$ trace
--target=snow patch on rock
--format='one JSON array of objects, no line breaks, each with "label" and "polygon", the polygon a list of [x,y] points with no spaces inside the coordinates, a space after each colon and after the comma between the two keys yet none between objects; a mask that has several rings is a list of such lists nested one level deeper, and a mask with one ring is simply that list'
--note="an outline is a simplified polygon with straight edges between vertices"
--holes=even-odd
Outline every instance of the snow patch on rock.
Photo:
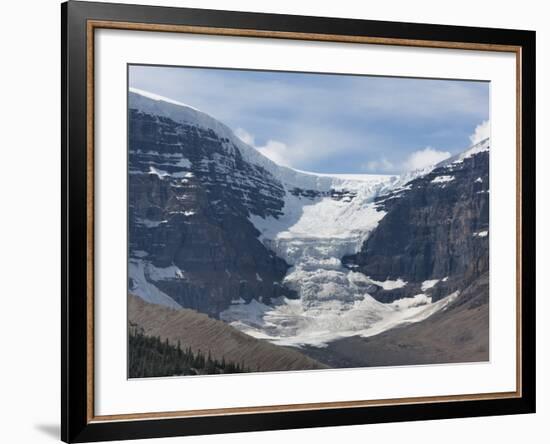
[{"label": "snow patch on rock", "polygon": [[473,234],[473,236],[478,237],[484,237],[488,236],[488,231],[486,230],[482,231],[480,231]]},{"label": "snow patch on rock", "polygon": [[434,279],[432,280],[425,280],[421,285],[421,290],[424,291],[425,291],[434,287],[440,280],[438,279]]},{"label": "snow patch on rock", "polygon": [[384,289],[385,290],[392,290],[402,288],[407,285],[407,281],[405,281],[400,278],[399,278],[395,280],[377,281],[369,278],[372,283]]},{"label": "snow patch on rock", "polygon": [[149,276],[152,270],[152,265],[146,261],[138,259],[130,259],[128,262],[129,292],[141,298],[150,303],[162,305],[174,308],[182,308],[179,304],[170,297],[160,290],[150,281],[152,280]]},{"label": "snow patch on rock", "polygon": [[455,178],[454,176],[446,175],[441,175],[443,176],[438,176],[431,180],[431,183],[444,183],[453,181]]}]

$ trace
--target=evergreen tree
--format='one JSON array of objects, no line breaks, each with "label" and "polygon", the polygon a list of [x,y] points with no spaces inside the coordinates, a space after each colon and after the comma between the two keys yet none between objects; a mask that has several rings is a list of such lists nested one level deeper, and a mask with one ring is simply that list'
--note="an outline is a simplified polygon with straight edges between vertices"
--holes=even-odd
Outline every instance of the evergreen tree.
[{"label": "evergreen tree", "polygon": [[179,340],[174,346],[166,338],[163,342],[160,337],[153,337],[145,335],[144,330],[131,322],[129,328],[129,335],[128,370],[130,378],[205,374],[238,373],[250,370],[244,366],[244,361],[240,365],[225,361],[225,356],[219,361],[213,357],[209,349],[206,355],[199,349],[195,354],[189,345],[183,349]]}]

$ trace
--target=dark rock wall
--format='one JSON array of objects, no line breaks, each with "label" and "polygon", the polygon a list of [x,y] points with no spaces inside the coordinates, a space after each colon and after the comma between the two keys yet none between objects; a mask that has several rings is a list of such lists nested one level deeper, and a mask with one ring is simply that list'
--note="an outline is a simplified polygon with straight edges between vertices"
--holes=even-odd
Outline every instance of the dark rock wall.
[{"label": "dark rock wall", "polygon": [[237,148],[226,139],[218,137],[215,132],[130,110],[129,119],[129,257],[137,260],[141,257],[159,268],[176,266],[185,271],[182,276],[157,280],[154,284],[184,307],[198,310],[216,317],[235,299],[241,298],[248,302],[253,298],[267,302],[272,298],[284,295],[294,298],[295,294],[280,283],[289,265],[263,246],[257,237],[259,233],[248,219],[249,213],[263,216],[280,214],[283,204],[284,188],[268,171],[244,161]]}]

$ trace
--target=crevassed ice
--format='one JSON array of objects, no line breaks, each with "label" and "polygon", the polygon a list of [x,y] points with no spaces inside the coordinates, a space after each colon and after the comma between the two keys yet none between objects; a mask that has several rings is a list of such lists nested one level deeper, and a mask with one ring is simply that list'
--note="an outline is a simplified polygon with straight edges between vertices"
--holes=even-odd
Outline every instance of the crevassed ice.
[{"label": "crevassed ice", "polygon": [[243,304],[232,306],[223,313],[222,319],[244,332],[255,337],[268,340],[276,344],[290,346],[298,346],[309,345],[321,347],[336,339],[358,335],[365,337],[376,335],[399,325],[422,321],[437,312],[446,308],[458,295],[458,291],[434,303],[424,294],[396,301],[391,304],[382,304],[366,293],[363,298],[345,306],[335,299],[311,307],[303,304],[300,300],[285,300],[275,307],[269,306],[253,300],[250,304]]},{"label": "crevassed ice", "polygon": [[373,283],[387,289],[404,287],[407,283],[402,279],[381,282],[373,281],[366,276],[341,266],[341,257],[358,251],[363,243],[385,214],[375,208],[373,198],[388,185],[389,178],[373,178],[369,181],[363,179],[362,185],[354,181],[355,198],[348,202],[327,197],[312,199],[287,194],[281,218],[250,216],[252,222],[261,233],[260,238],[267,246],[292,265],[284,279],[285,284],[297,291],[299,299],[293,301],[282,297],[269,306],[255,300],[248,304],[234,304],[221,314],[221,318],[247,334],[282,345],[299,346],[303,345],[324,346],[329,342],[338,338],[355,335],[372,336],[404,322],[416,322],[424,319],[448,304],[454,297],[449,297],[434,303],[424,294],[389,304],[380,303],[369,295],[367,290]]}]

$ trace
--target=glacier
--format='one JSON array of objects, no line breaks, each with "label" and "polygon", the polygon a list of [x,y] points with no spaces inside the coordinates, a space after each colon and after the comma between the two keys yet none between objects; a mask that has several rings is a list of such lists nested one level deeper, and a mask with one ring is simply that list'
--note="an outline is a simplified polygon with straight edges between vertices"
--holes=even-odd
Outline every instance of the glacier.
[{"label": "glacier", "polygon": [[[258,230],[263,243],[292,265],[284,279],[285,284],[298,292],[299,300],[281,298],[267,305],[255,300],[248,304],[234,304],[220,314],[220,318],[247,334],[281,345],[300,347],[306,345],[322,347],[339,338],[357,335],[368,337],[405,323],[419,322],[445,307],[456,298],[457,294],[453,294],[434,303],[424,294],[386,304],[377,301],[367,293],[369,286],[376,285],[385,289],[402,287],[407,283],[402,280],[379,282],[343,266],[341,260],[342,256],[357,252],[368,236],[386,214],[375,207],[374,198],[382,192],[386,192],[396,180],[394,176],[345,175],[336,177],[332,187],[340,186],[353,192],[355,197],[349,201],[335,199],[327,197],[308,198],[287,193],[282,217],[276,218],[251,215],[250,220]],[[331,175],[323,175],[323,180],[330,179]]]}]

